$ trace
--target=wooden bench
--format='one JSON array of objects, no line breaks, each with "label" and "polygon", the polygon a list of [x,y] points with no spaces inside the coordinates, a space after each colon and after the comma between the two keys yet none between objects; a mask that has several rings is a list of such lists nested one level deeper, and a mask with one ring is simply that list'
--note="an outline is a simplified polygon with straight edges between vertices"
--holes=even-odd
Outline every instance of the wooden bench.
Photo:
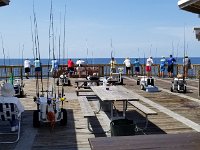
[{"label": "wooden bench", "polygon": [[84,79],[86,80],[77,80],[75,81],[76,85],[76,88],[80,89],[81,88],[90,88],[90,86],[88,86],[88,83],[92,83],[95,82],[98,86],[100,82],[103,82],[99,80],[90,80]]},{"label": "wooden bench", "polygon": [[146,119],[145,127],[143,128],[141,128],[137,127],[137,130],[142,131],[147,129],[148,123],[148,116],[151,115],[157,115],[157,112],[153,111],[155,110],[152,110],[144,105],[137,101],[128,101],[129,104],[133,106],[145,115]]},{"label": "wooden bench", "polygon": [[94,92],[90,89],[76,89],[76,93],[78,97],[79,96],[79,92]]},{"label": "wooden bench", "polygon": [[90,128],[89,119],[91,117],[95,117],[96,116],[93,110],[92,109],[91,105],[89,103],[88,98],[87,100],[86,96],[80,96],[79,95],[78,100],[80,104],[81,110],[84,117],[85,118],[87,118],[87,126],[89,131],[92,132],[94,131]]}]

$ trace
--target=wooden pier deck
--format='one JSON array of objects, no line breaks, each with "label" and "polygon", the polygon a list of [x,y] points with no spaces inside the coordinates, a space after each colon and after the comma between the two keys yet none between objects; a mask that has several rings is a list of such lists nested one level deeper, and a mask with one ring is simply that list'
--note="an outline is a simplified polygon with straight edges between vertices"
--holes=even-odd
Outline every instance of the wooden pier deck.
[{"label": "wooden pier deck", "polygon": [[[66,108],[68,113],[68,121],[66,126],[60,126],[58,123],[52,131],[49,126],[45,124],[38,128],[33,128],[32,123],[32,118],[33,110],[36,110],[36,105],[33,101],[33,96],[35,96],[35,79],[24,79],[26,98],[19,98],[25,107],[25,111],[22,117],[21,137],[18,143],[12,144],[0,144],[0,150],[20,150],[24,149],[29,150],[59,150],[63,149],[70,150],[90,150],[88,138],[110,136],[110,132],[103,133],[103,131],[108,131],[110,120],[108,119],[109,113],[105,113],[102,111],[94,117],[90,119],[91,124],[93,129],[99,133],[94,134],[89,131],[87,127],[87,119],[83,117],[81,110],[75,91],[75,79],[71,79],[72,86],[64,86],[65,92],[65,96],[67,100],[64,104],[64,108]],[[145,134],[172,134],[194,132],[200,132],[200,101],[198,97],[198,81],[194,79],[190,80],[187,80],[188,88],[189,92],[185,94],[179,93],[171,93],[170,90],[171,79],[156,79],[155,83],[161,91],[154,93],[150,93],[140,90],[140,87],[136,83],[137,78],[132,77],[124,79],[125,87],[126,88],[137,93],[141,97],[140,101],[146,106],[157,112],[158,115],[149,116],[149,120],[150,122]],[[128,118],[136,120],[144,120],[145,118],[132,107],[129,104],[127,114],[126,114]],[[120,102],[116,104],[118,110],[123,110]],[[96,109],[94,103],[90,102],[94,110]],[[87,95],[95,94],[91,92],[82,94]],[[44,88],[46,89],[46,81],[44,78]],[[136,134],[144,134],[139,132]]]}]

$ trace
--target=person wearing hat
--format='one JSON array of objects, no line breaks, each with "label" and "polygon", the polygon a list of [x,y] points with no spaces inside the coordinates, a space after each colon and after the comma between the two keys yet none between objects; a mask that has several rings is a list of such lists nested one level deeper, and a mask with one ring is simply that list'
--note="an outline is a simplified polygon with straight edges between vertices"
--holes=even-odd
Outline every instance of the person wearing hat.
[{"label": "person wearing hat", "polygon": [[164,56],[163,55],[160,61],[160,77],[164,78],[162,77],[164,77],[165,66],[166,64],[166,60]]},{"label": "person wearing hat", "polygon": [[39,73],[40,75],[41,69],[41,63],[39,59],[40,58],[36,58],[34,62],[35,70],[36,77],[38,77]]},{"label": "person wearing hat", "polygon": [[110,75],[112,75],[112,73],[116,73],[116,67],[117,63],[114,57],[112,57],[110,63],[109,62],[110,66]]},{"label": "person wearing hat", "polygon": [[173,76],[173,75],[174,62],[176,62],[176,60],[175,59],[171,54],[169,59],[168,57],[167,63],[168,61],[168,77],[172,78]]},{"label": "person wearing hat", "polygon": [[188,70],[192,68],[191,65],[191,61],[188,57],[187,55],[186,55],[183,60],[184,76],[186,78],[188,78]]},{"label": "person wearing hat", "polygon": [[123,63],[125,64],[126,70],[126,74],[129,75],[130,75],[131,67],[131,62],[128,56],[124,61]]},{"label": "person wearing hat", "polygon": [[147,77],[150,77],[151,75],[151,69],[152,71],[151,67],[153,63],[153,60],[151,56],[147,59],[146,63],[146,67]]},{"label": "person wearing hat", "polygon": [[[13,96],[15,93],[15,91],[13,85],[10,83],[2,83],[0,87],[1,88],[0,103],[12,103],[16,104],[17,107],[19,112],[20,113],[24,112],[24,107],[21,103],[18,98]],[[14,132],[18,130],[18,126],[19,120],[15,119],[10,121],[11,128],[11,132]]]},{"label": "person wearing hat", "polygon": [[140,63],[138,59],[136,58],[134,62],[135,74],[137,77],[139,75],[140,71]]}]

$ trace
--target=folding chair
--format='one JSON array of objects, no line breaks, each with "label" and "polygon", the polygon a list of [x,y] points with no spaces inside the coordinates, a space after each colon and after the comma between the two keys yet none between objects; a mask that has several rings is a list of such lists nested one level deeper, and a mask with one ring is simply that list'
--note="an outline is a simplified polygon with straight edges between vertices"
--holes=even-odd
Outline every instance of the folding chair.
[{"label": "folding chair", "polygon": [[[18,131],[14,132],[10,132],[10,130],[6,132],[7,131],[1,132],[0,131],[0,136],[11,135],[15,135],[14,137],[16,136],[16,138],[13,138],[15,140],[4,141],[0,141],[0,143],[14,143],[18,141],[20,137],[20,132],[21,116],[21,111],[20,113],[16,105],[17,104],[11,103],[0,103],[0,122],[3,121],[10,121],[16,119],[19,121],[18,126]],[[4,139],[3,137],[2,139]],[[9,137],[8,139],[10,139]],[[10,126],[9,127],[10,129]]]}]

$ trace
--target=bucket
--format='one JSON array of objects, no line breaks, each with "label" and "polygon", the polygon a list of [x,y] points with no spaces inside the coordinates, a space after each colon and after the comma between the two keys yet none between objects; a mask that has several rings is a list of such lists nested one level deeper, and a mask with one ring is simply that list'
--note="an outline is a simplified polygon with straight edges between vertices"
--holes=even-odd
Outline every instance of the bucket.
[{"label": "bucket", "polygon": [[101,109],[106,112],[110,112],[111,110],[111,103],[106,101],[102,101],[100,102],[101,104]]}]

